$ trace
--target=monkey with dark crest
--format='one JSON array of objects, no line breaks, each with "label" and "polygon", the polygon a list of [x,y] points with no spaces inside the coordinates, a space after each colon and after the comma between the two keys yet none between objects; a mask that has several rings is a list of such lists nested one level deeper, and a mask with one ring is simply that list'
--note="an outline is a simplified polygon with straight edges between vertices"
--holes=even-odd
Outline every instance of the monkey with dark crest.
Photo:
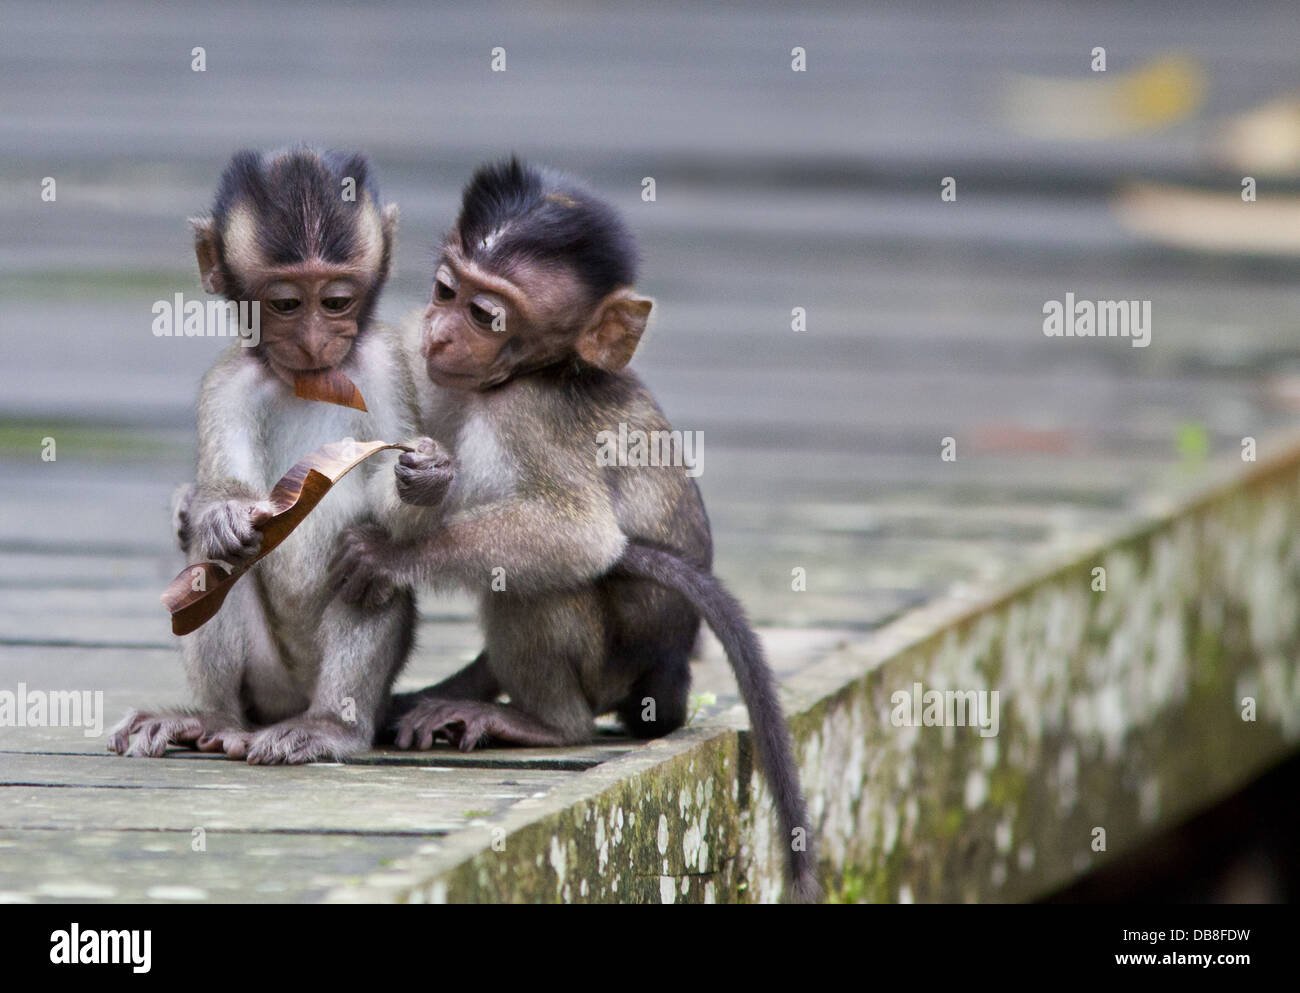
[{"label": "monkey with dark crest", "polygon": [[[182,543],[193,558],[239,564],[256,556],[262,539],[258,527],[273,514],[266,498],[277,479],[304,454],[332,441],[409,438],[414,432],[413,382],[394,333],[371,320],[389,271],[397,208],[382,205],[365,157],[299,148],[270,154],[238,152],[223,172],[210,217],[192,221],[203,288],[230,301],[253,301],[260,311],[260,339],[253,348],[236,342],[204,377],[199,398],[197,479],[178,507]],[[339,482],[290,537],[235,586],[215,618],[181,640],[183,659],[198,708],[132,713],[110,734],[109,748],[121,754],[158,757],[169,747],[190,747],[266,765],[335,759],[370,747],[393,681],[409,654],[416,617],[410,588],[376,586],[367,602],[353,606],[336,599],[326,582],[329,559],[345,526],[365,520],[381,521],[398,534],[422,512],[403,509],[382,456],[370,460]],[[297,377],[336,369],[359,387],[367,411],[295,397]]]},{"label": "monkey with dark crest", "polygon": [[398,746],[428,749],[439,736],[467,751],[486,740],[525,745],[568,745],[590,740],[595,716],[614,711],[631,734],[650,739],[682,727],[688,717],[689,661],[703,616],[725,647],[751,718],[759,761],[772,789],[789,856],[794,898],[815,899],[818,887],[808,819],[774,678],[740,605],[711,573],[712,536],[699,491],[683,467],[608,467],[598,464],[598,434],[606,430],[670,431],[670,426],[647,389],[625,368],[647,323],[652,301],[634,292],[636,254],[631,234],[614,210],[574,181],[511,162],[480,168],[465,189],[460,217],[444,244],[418,335],[428,377],[439,389],[425,393],[422,424],[452,449],[452,481],[442,460],[419,452],[399,457],[398,490],[405,501],[440,505],[442,520],[428,535],[409,543],[372,525],[347,531],[332,573],[344,601],[366,598],[372,584],[426,583],[478,592],[486,650],[468,667],[437,686],[395,698],[392,715]]}]

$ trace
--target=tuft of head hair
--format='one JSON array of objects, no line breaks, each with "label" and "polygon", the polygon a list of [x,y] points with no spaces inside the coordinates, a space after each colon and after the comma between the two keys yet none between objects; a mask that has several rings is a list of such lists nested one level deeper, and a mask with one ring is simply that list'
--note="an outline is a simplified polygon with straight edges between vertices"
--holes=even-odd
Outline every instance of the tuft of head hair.
[{"label": "tuft of head hair", "polygon": [[635,285],[638,261],[635,240],[618,211],[579,182],[560,173],[534,168],[513,158],[478,167],[463,191],[461,213],[456,224],[462,254],[468,259],[492,271],[508,275],[515,263],[562,264],[576,275],[594,299],[601,299],[614,289]]},{"label": "tuft of head hair", "polygon": [[[238,207],[247,206],[257,220],[256,240],[262,256],[273,265],[291,265],[315,257],[343,265],[364,250],[359,210],[379,211],[379,192],[364,155],[298,146],[265,154],[243,149],[234,155],[221,176],[212,210],[217,232],[225,232],[228,218]],[[343,182],[347,177],[355,181],[356,201],[343,199]]]}]

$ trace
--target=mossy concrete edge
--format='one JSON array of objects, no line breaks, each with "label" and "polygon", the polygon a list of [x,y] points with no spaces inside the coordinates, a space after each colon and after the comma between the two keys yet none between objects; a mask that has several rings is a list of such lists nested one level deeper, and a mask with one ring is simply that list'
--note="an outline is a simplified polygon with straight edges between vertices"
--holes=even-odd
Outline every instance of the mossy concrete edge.
[{"label": "mossy concrete edge", "polygon": [[[919,609],[798,674],[783,687],[829,899],[836,901],[1016,901],[1040,897],[1240,787],[1294,748],[1300,727],[1300,439],[1268,447],[1281,453],[1243,472],[1229,473],[1160,513],[1087,548],[1073,550],[985,598],[948,597]],[[783,839],[776,835],[766,788],[753,768],[743,710],[739,708],[592,769],[546,796],[518,804],[504,820],[444,838],[434,850],[329,895],[339,901],[532,902],[771,902],[780,898]],[[997,700],[998,729],[947,724],[914,726],[902,695],[952,691],[965,703]]]}]

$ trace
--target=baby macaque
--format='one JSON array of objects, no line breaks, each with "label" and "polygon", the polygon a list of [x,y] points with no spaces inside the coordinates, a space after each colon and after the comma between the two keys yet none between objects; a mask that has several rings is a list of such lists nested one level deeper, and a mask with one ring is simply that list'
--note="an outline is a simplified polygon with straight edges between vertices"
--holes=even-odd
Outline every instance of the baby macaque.
[{"label": "baby macaque", "polygon": [[422,419],[428,429],[447,442],[452,452],[403,454],[397,469],[403,500],[441,505],[441,524],[416,541],[404,540],[375,523],[348,530],[333,568],[333,580],[345,602],[364,602],[374,588],[426,583],[478,592],[486,649],[468,668],[434,687],[395,700],[397,745],[428,749],[439,736],[467,751],[484,741],[540,746],[588,742],[595,716],[614,711],[631,734],[649,738],[680,728],[688,718],[689,660],[703,616],[725,647],[751,717],[754,739],[788,846],[794,897],[815,900],[818,889],[807,816],[774,678],[740,605],[711,573],[712,536],[699,491],[683,466],[606,466],[598,458],[600,432],[671,430],[650,393],[626,367],[645,328],[653,302],[635,292],[636,254],[632,237],[615,211],[579,184],[511,161],[479,169],[466,188],[459,221],[444,243],[419,335],[427,376],[436,385]]},{"label": "baby macaque", "polygon": [[[392,331],[372,320],[376,302],[388,275],[397,210],[382,204],[365,157],[297,148],[272,154],[243,151],[233,157],[222,176],[210,217],[192,221],[203,288],[230,301],[250,301],[260,316],[260,339],[253,348],[236,342],[204,377],[199,400],[197,482],[181,494],[176,510],[181,542],[192,558],[240,565],[258,555],[262,525],[270,518],[269,489],[300,457],[327,442],[408,438],[415,432],[412,376]],[[422,515],[400,507],[385,452],[341,480],[283,544],[256,564],[210,621],[180,641],[197,708],[131,713],[110,735],[109,748],[121,754],[155,757],[176,746],[216,752],[260,764],[298,763],[344,756],[371,747],[391,686],[411,647],[415,622],[413,594],[405,584],[375,585],[364,604],[337,600],[327,582],[328,565],[344,527],[372,520],[401,535]],[[294,394],[317,382],[344,384],[339,402],[315,402]],[[426,479],[424,497],[437,495]]]}]

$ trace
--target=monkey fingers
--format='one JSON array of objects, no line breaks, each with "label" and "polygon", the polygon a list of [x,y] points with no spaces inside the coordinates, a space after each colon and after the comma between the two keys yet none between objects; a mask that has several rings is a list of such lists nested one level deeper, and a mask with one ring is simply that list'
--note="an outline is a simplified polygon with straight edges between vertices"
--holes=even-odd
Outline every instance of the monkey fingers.
[{"label": "monkey fingers", "polygon": [[260,549],[262,537],[259,527],[274,515],[274,507],[265,501],[254,503],[230,499],[207,507],[192,524],[192,534],[202,557],[226,561],[236,561],[254,558]]},{"label": "monkey fingers", "polygon": [[415,451],[403,453],[394,468],[398,495],[404,503],[421,506],[436,506],[442,502],[454,477],[454,470],[451,456],[439,443],[426,437],[417,439],[413,444]]},{"label": "monkey fingers", "polygon": [[[392,588],[397,585],[396,578],[388,572],[385,563],[396,557],[397,552],[386,531],[376,525],[359,525],[343,534],[329,572],[328,583],[345,603],[377,606],[390,597]],[[383,595],[386,586],[388,597]]]},{"label": "monkey fingers", "polygon": [[222,752],[231,759],[241,760],[246,757],[249,743],[253,733],[233,726],[218,731],[209,732],[198,738],[194,744],[198,751],[211,753]]},{"label": "monkey fingers", "polygon": [[361,595],[358,605],[366,610],[377,610],[388,604],[396,594],[399,588],[392,580],[382,576],[375,576]]}]

